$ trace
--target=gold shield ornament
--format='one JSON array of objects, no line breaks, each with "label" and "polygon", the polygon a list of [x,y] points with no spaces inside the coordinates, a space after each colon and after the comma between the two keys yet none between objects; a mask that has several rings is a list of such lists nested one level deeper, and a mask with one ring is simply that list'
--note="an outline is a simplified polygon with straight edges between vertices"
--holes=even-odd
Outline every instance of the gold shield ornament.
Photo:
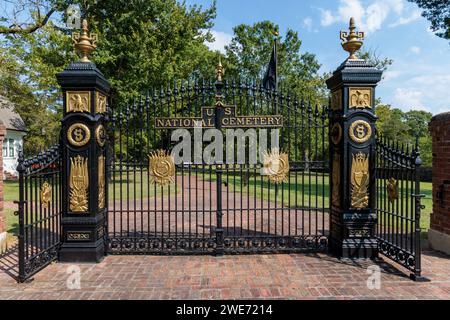
[{"label": "gold shield ornament", "polygon": [[52,192],[50,184],[48,182],[44,182],[41,187],[40,192],[40,200],[42,207],[42,208],[47,209],[49,208],[49,206],[52,196]]},{"label": "gold shield ornament", "polygon": [[84,213],[88,211],[88,196],[89,178],[88,163],[88,159],[79,155],[78,156],[70,158],[70,175],[69,179],[70,193],[70,210],[73,212],[80,212]]},{"label": "gold shield ornament", "polygon": [[369,203],[369,156],[361,152],[353,155],[351,171],[351,207],[355,209],[363,209],[368,207]]},{"label": "gold shield ornament", "polygon": [[398,182],[396,179],[392,178],[390,178],[387,184],[387,190],[389,202],[393,203],[397,200],[398,200],[399,195],[398,190]]},{"label": "gold shield ornament", "polygon": [[165,186],[175,182],[175,168],[174,157],[170,153],[163,150],[158,150],[149,155],[149,173],[151,182],[160,186]]},{"label": "gold shield ornament", "polygon": [[280,153],[279,149],[275,148],[270,151],[265,153],[263,159],[263,175],[267,176],[270,182],[276,184],[280,184],[288,181],[288,175],[290,170],[289,159],[288,155],[285,153]]}]

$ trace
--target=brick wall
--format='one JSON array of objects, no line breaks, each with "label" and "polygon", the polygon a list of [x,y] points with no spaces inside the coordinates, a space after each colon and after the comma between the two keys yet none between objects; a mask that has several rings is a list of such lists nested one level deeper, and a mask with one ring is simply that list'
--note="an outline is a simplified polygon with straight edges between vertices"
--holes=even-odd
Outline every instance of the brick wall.
[{"label": "brick wall", "polygon": [[[430,247],[450,254],[450,111],[434,117],[430,123],[429,128],[432,136],[433,146],[433,212],[431,216],[431,228],[429,234]],[[443,194],[442,201],[439,195],[440,193]]]},{"label": "brick wall", "polygon": [[0,175],[0,233],[4,232],[6,228],[6,223],[4,214],[3,193],[3,153],[2,151],[3,147],[3,143],[6,133],[6,129],[3,123],[0,120],[0,170],[1,168]]}]

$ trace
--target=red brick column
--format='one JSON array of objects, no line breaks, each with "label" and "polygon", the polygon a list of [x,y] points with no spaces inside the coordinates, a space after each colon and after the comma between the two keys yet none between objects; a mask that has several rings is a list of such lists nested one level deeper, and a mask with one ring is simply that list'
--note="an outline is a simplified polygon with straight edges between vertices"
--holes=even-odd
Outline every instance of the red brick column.
[{"label": "red brick column", "polygon": [[431,224],[429,232],[429,241],[430,247],[436,250],[450,254],[450,111],[434,117],[430,123],[429,128],[432,136],[433,146],[433,212],[431,216]]},{"label": "red brick column", "polygon": [[[0,234],[6,231],[6,223],[4,214],[3,193],[3,153],[2,151],[3,147],[3,143],[6,133],[6,129],[3,123],[0,120]],[[2,237],[0,237],[1,241]]]}]

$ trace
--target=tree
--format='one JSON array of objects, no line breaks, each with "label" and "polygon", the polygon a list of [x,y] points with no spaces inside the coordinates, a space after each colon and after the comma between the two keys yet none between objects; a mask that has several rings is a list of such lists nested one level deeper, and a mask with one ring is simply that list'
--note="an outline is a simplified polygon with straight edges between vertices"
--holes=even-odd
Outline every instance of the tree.
[{"label": "tree", "polygon": [[[86,0],[60,2],[66,5],[71,4],[78,4],[82,13],[91,23],[90,29],[99,35],[99,45],[92,59],[109,80],[114,88],[112,93],[115,108],[119,108],[132,98],[154,87],[165,85],[175,78],[199,77],[206,74],[212,76],[217,54],[209,51],[204,42],[211,39],[210,29],[215,15],[215,4],[205,9],[198,6],[188,6],[175,0],[123,0],[94,2]],[[28,127],[32,128],[25,142],[25,151],[32,153],[54,141],[58,141],[59,135],[58,131],[62,102],[55,75],[76,59],[70,36],[72,30],[61,28],[66,18],[65,7],[58,7],[61,11],[50,20],[32,32],[5,32],[0,44],[2,56],[8,63],[0,66],[1,74],[0,82],[5,96],[15,103],[17,111],[24,119]],[[45,5],[53,5],[57,1],[47,1]],[[44,126],[45,132],[40,130]]]},{"label": "tree", "polygon": [[391,59],[386,57],[382,57],[375,51],[377,50],[370,50],[366,51],[362,51],[359,53],[359,57],[369,62],[375,67],[383,71],[387,71],[388,67],[392,65],[394,61]]},{"label": "tree", "polygon": [[275,36],[279,30],[279,26],[269,21],[263,21],[250,25],[242,24],[237,26],[233,29],[234,35],[231,42],[226,48],[227,66],[228,74],[237,77],[256,79],[262,79],[267,67],[275,38],[277,39],[278,45],[278,77],[281,86],[299,96],[311,97],[311,99],[315,101],[319,99],[323,100],[325,93],[324,78],[319,75],[320,65],[313,54],[306,52],[301,52],[301,42],[297,32],[288,29],[284,38],[280,36]]},{"label": "tree", "polygon": [[33,33],[46,25],[50,20],[50,19],[56,12],[65,10],[67,6],[74,1],[60,0],[12,0],[5,4],[5,9],[3,13],[0,17],[0,34],[12,34],[21,35]]},{"label": "tree", "polygon": [[378,134],[391,141],[406,145],[407,144],[411,146],[415,144],[417,136],[419,139],[419,143],[421,151],[421,156],[424,166],[430,167],[432,163],[431,136],[428,130],[428,124],[433,116],[430,112],[413,110],[404,113],[402,110],[393,108],[389,105],[384,105],[382,104],[377,106],[376,110],[376,114],[378,118],[377,125]]},{"label": "tree", "polygon": [[431,22],[431,30],[438,36],[445,39],[450,39],[450,0],[408,0],[408,1],[416,3],[423,11],[422,15],[426,18]]}]

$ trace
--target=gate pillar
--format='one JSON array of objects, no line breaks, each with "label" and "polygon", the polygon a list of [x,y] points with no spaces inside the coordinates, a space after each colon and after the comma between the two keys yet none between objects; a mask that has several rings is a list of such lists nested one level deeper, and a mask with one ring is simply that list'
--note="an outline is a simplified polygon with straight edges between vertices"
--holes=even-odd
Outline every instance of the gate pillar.
[{"label": "gate pillar", "polygon": [[344,49],[350,53],[350,57],[334,72],[331,78],[327,80],[327,85],[331,92],[330,139],[330,182],[331,188],[330,205],[331,209],[329,246],[331,253],[343,258],[375,258],[377,254],[377,241],[375,237],[375,230],[377,219],[375,208],[376,199],[375,194],[375,125],[376,121],[375,110],[375,89],[382,76],[382,71],[376,68],[368,62],[357,58],[355,54],[363,44],[364,32],[356,32],[353,17],[350,21],[350,31],[341,32],[342,45]]},{"label": "gate pillar", "polygon": [[61,238],[62,244],[59,255],[60,262],[98,262],[105,256],[105,226],[107,199],[107,183],[105,171],[106,133],[105,135],[106,117],[110,87],[108,82],[94,64],[88,60],[89,53],[95,49],[97,37],[93,34],[88,35],[87,23],[83,20],[83,28],[81,33],[74,33],[73,37],[76,49],[80,52],[81,60],[71,64],[62,72],[57,75],[57,79],[62,89],[64,107],[61,132],[62,160],[62,216],[61,221],[62,231]]}]

